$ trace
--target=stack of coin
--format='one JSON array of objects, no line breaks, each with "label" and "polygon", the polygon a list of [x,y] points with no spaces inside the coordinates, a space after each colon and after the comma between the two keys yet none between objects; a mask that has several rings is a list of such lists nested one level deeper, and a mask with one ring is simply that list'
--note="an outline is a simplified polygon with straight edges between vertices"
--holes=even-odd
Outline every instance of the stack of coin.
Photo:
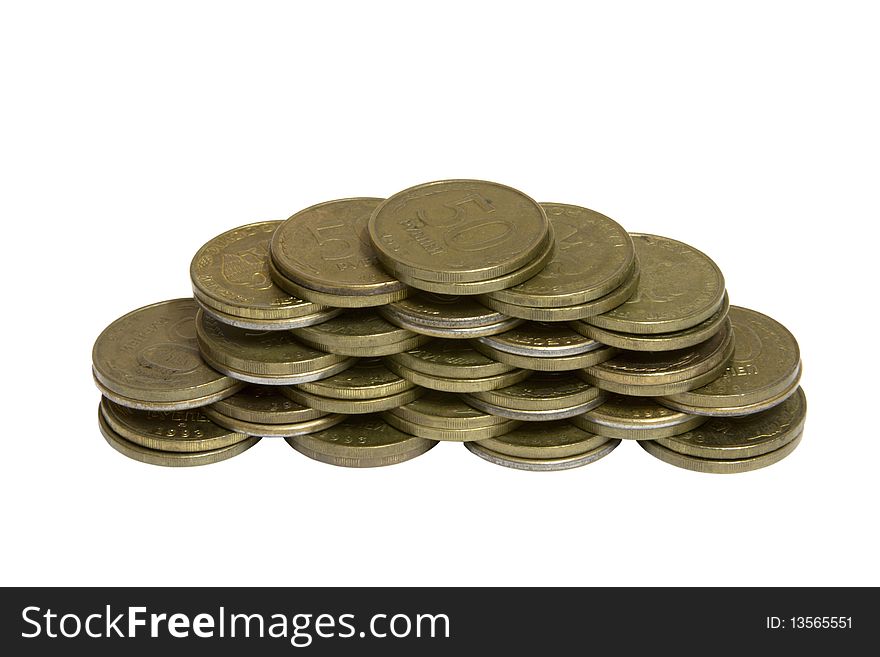
[{"label": "stack of coin", "polygon": [[358,363],[342,372],[320,380],[282,388],[282,393],[292,400],[305,406],[326,412],[348,414],[374,413],[391,409],[412,402],[423,394],[425,389],[403,378],[386,367],[382,359],[361,359]]},{"label": "stack of coin", "polygon": [[420,437],[438,441],[466,442],[501,436],[518,426],[521,422],[481,411],[466,403],[456,394],[429,390],[425,395],[414,401],[386,412],[382,416],[389,424],[400,430]]},{"label": "stack of coin", "polygon": [[486,308],[473,297],[425,292],[420,292],[400,301],[391,303],[380,309],[380,313],[389,321],[396,325],[426,336],[456,339],[463,339],[494,335],[505,332],[519,324],[523,321]]}]

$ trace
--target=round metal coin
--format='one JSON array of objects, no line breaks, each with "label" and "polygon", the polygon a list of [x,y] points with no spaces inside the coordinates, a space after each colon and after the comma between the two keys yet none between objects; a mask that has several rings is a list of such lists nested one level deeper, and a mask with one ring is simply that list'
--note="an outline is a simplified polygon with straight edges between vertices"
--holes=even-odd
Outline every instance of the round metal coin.
[{"label": "round metal coin", "polygon": [[563,457],[544,459],[538,459],[526,458],[504,455],[483,446],[477,442],[465,442],[465,446],[469,451],[494,464],[515,469],[529,471],[555,471],[572,469],[590,464],[606,456],[618,446],[621,441],[604,439],[603,443],[584,453]]},{"label": "round metal coin", "polygon": [[585,413],[571,418],[572,423],[586,431],[611,438],[638,440],[652,440],[668,437],[694,429],[704,423],[707,418],[669,409],[648,398],[611,394],[605,399],[604,403]]}]

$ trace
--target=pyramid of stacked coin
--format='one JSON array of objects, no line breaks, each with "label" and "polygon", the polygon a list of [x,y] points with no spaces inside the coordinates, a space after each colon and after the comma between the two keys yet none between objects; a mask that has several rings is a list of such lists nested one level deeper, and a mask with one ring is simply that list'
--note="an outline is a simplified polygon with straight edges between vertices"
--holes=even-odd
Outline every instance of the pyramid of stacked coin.
[{"label": "pyramid of stacked coin", "polygon": [[109,444],[131,458],[158,465],[196,465],[218,462],[247,450],[263,437],[283,437],[295,450],[320,462],[353,467],[387,466],[420,456],[441,441],[460,442],[484,460],[516,469],[540,471],[576,468],[604,457],[625,440],[636,440],[647,452],[668,463],[700,472],[730,473],[757,469],[787,456],[800,442],[806,413],[797,341],[784,327],[765,315],[729,304],[723,275],[708,256],[682,242],[654,235],[631,234],[602,214],[574,205],[538,203],[511,187],[483,181],[453,180],[418,185],[385,199],[359,198],[330,201],[300,211],[287,220],[255,223],[224,232],[197,250],[190,267],[194,298],[161,302],[123,315],[100,334],[93,349],[93,375],[102,395],[98,423]]}]

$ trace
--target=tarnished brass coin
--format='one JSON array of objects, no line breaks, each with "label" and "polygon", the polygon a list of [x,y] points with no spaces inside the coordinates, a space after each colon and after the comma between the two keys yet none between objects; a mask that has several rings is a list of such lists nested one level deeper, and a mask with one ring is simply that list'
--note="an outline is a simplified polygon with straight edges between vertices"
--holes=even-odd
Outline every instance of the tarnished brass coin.
[{"label": "tarnished brass coin", "polygon": [[595,407],[603,402],[606,393],[572,375],[547,374],[541,373],[507,387],[490,391],[477,392],[461,396],[464,402],[488,413],[515,420],[532,421],[559,420],[581,414]]},{"label": "tarnished brass coin", "polygon": [[397,295],[408,293],[404,285],[389,274],[379,265],[367,233],[367,225],[370,215],[382,200],[375,198],[351,198],[331,201],[312,206],[293,215],[276,230],[270,245],[271,260],[282,277],[315,292],[345,297],[364,296],[370,297],[378,303],[386,303]]},{"label": "tarnished brass coin", "polygon": [[524,322],[518,326],[498,335],[481,338],[480,342],[497,350],[518,355],[536,357],[562,357],[579,355],[602,348],[602,343],[578,333],[566,324],[545,322]]},{"label": "tarnished brass coin", "polygon": [[326,321],[344,312],[339,308],[330,308],[318,312],[289,319],[254,319],[241,317],[222,312],[206,304],[199,295],[195,294],[194,299],[205,313],[224,323],[240,328],[262,331],[272,331],[288,330],[315,325]]},{"label": "tarnished brass coin", "polygon": [[433,428],[455,430],[467,430],[484,428],[509,422],[505,418],[497,417],[474,408],[463,402],[459,395],[439,391],[429,390],[425,395],[412,402],[394,409],[390,412],[407,421],[416,424]]},{"label": "tarnished brass coin", "polygon": [[110,445],[120,453],[130,458],[147,464],[173,467],[206,465],[229,459],[245,451],[255,445],[261,439],[257,437],[251,437],[224,447],[204,451],[184,452],[163,451],[149,448],[127,440],[114,431],[107,422],[99,408],[98,418],[100,431]]},{"label": "tarnished brass coin", "polygon": [[800,433],[792,440],[776,450],[761,455],[748,458],[730,459],[708,459],[685,455],[667,448],[655,441],[643,441],[639,443],[648,453],[665,462],[674,466],[698,472],[717,474],[731,474],[752,471],[777,463],[794,451],[801,441],[803,433]]},{"label": "tarnished brass coin", "polygon": [[237,328],[221,323],[199,311],[196,322],[197,339],[203,358],[215,368],[243,381],[271,385],[295,384],[321,379],[341,371],[354,364],[354,359],[313,349],[296,340],[291,332],[255,332]]},{"label": "tarnished brass coin", "polygon": [[610,438],[637,440],[653,440],[680,434],[695,428],[706,422],[707,418],[665,408],[649,398],[611,394],[597,407],[583,414],[572,417],[570,421],[583,430]]},{"label": "tarnished brass coin", "polygon": [[448,282],[426,281],[410,275],[402,271],[395,272],[398,279],[413,288],[434,293],[454,295],[479,295],[508,288],[523,282],[529,279],[541,271],[551,259],[555,250],[555,245],[551,228],[539,253],[534,259],[524,266],[509,273],[488,280],[469,282]]},{"label": "tarnished brass coin", "polygon": [[218,412],[211,407],[206,407],[203,412],[216,424],[249,436],[270,437],[290,437],[312,433],[331,427],[346,419],[345,415],[326,413],[317,418],[300,422],[284,423],[260,423],[250,422],[236,418],[230,417]]},{"label": "tarnished brass coin", "polygon": [[297,339],[314,348],[347,356],[366,357],[382,356],[407,350],[428,342],[429,338],[393,324],[384,319],[375,309],[347,310],[341,315],[317,325],[292,331]]},{"label": "tarnished brass coin", "polygon": [[554,459],[584,454],[606,443],[610,439],[589,433],[564,420],[559,420],[536,424],[523,424],[503,436],[479,441],[479,445],[502,455],[530,459]]},{"label": "tarnished brass coin", "polygon": [[[390,370],[384,360],[379,358],[371,358],[358,360],[355,365],[342,372],[318,381],[302,383],[297,388],[309,394],[338,399],[361,400],[381,398],[401,393],[414,388],[413,384]],[[290,396],[291,388],[280,388],[283,394]]]},{"label": "tarnished brass coin", "polygon": [[387,363],[388,368],[415,384],[427,388],[444,392],[465,393],[496,389],[511,385],[528,377],[533,373],[527,370],[517,369],[490,376],[474,378],[459,378],[431,375],[416,371],[390,360]]},{"label": "tarnished brass coin", "polygon": [[495,300],[515,305],[542,308],[556,308],[587,303],[609,294],[629,278],[635,261],[635,253],[631,237],[617,222],[597,212],[578,206],[565,204],[541,203],[554,231],[556,248],[554,256],[542,271],[525,282],[511,288],[490,293]]},{"label": "tarnished brass coin", "polygon": [[728,296],[725,292],[722,304],[718,311],[707,319],[693,327],[677,332],[640,335],[623,333],[595,327],[584,321],[571,322],[570,326],[576,331],[584,335],[595,339],[602,343],[623,349],[641,351],[668,351],[690,347],[705,341],[721,329],[728,315],[729,307]]},{"label": "tarnished brass coin", "polygon": [[273,262],[275,261],[270,261],[270,273],[276,285],[292,295],[303,298],[326,307],[343,308],[364,308],[380,306],[407,297],[410,293],[410,289],[404,286],[398,291],[373,294],[364,294],[344,295],[318,291],[286,278]]},{"label": "tarnished brass coin", "polygon": [[374,467],[396,464],[416,457],[436,446],[437,442],[407,434],[391,426],[378,415],[361,415],[351,417],[331,428],[314,434],[285,439],[294,449],[313,459],[334,465],[348,467]]},{"label": "tarnished brass coin", "polygon": [[[569,456],[543,459],[533,458],[527,458],[505,455],[485,447],[479,443],[484,441],[463,443],[467,449],[478,456],[494,464],[519,470],[534,471],[555,471],[572,469],[590,464],[602,458],[611,452],[619,445],[620,441],[604,439],[603,443],[584,453]],[[523,425],[527,426],[539,426],[537,425]]]},{"label": "tarnished brass coin", "polygon": [[340,413],[350,415],[357,414],[376,413],[392,409],[415,400],[426,391],[422,388],[415,385],[406,390],[382,397],[363,399],[343,399],[311,394],[295,387],[286,388],[285,393],[293,399],[299,402],[330,413]]},{"label": "tarnished brass coin", "polygon": [[104,394],[120,404],[146,409],[179,410],[210,403],[233,394],[242,387],[241,383],[211,368],[201,357],[196,339],[195,320],[198,307],[193,299],[178,299],[158,303],[135,310],[111,323],[97,338],[92,353],[94,376]]},{"label": "tarnished brass coin", "polygon": [[508,318],[497,323],[473,328],[439,328],[416,324],[396,316],[385,308],[380,311],[389,321],[401,327],[421,334],[426,337],[432,337],[454,339],[469,339],[503,333],[523,321],[515,318]]},{"label": "tarnished brass coin", "polygon": [[328,309],[290,295],[273,283],[269,270],[269,240],[282,221],[265,221],[234,228],[210,240],[197,251],[190,265],[190,273],[194,294],[201,303],[218,312],[221,321],[227,316],[235,318],[257,320],[289,320],[306,316],[312,316]]},{"label": "tarnished brass coin", "polygon": [[473,348],[491,359],[511,366],[531,370],[550,372],[572,371],[592,366],[606,361],[614,357],[619,351],[612,347],[602,346],[587,352],[568,356],[553,356],[539,357],[516,354],[501,350],[481,341],[472,341]]},{"label": "tarnished brass coin", "polygon": [[560,322],[586,319],[609,311],[621,305],[631,298],[636,291],[639,284],[641,274],[639,266],[635,263],[623,283],[607,294],[591,301],[575,305],[547,308],[517,305],[496,299],[488,295],[479,296],[480,301],[489,307],[511,316],[532,321],[553,322]]},{"label": "tarnished brass coin", "polygon": [[185,403],[175,402],[144,402],[117,394],[105,387],[93,374],[93,380],[96,386],[103,396],[123,406],[134,409],[143,410],[168,411],[192,409],[197,409],[215,402],[219,399],[233,395],[247,384],[240,382],[222,395],[213,394],[202,398],[196,398]]},{"label": "tarnished brass coin", "polygon": [[473,379],[497,375],[512,371],[514,367],[497,361],[480,353],[471,344],[456,340],[437,339],[409,351],[387,356],[386,360],[427,375],[459,379]]},{"label": "tarnished brass coin", "polygon": [[684,455],[707,459],[748,459],[777,451],[803,432],[807,409],[807,402],[803,390],[799,387],[796,392],[780,404],[766,411],[736,418],[713,418],[691,431],[656,441],[663,447]]},{"label": "tarnished brass coin", "polygon": [[722,330],[705,342],[689,348],[667,352],[621,352],[613,358],[602,363],[582,370],[581,375],[589,382],[603,389],[622,394],[641,396],[658,396],[658,390],[670,391],[661,394],[670,394],[699,387],[721,374],[732,356],[734,347],[732,330],[728,321]]},{"label": "tarnished brass coin", "polygon": [[493,437],[503,435],[517,427],[521,423],[513,420],[503,420],[497,424],[489,426],[466,429],[447,429],[421,425],[410,421],[396,415],[391,410],[381,416],[391,425],[407,433],[424,438],[432,440],[451,442],[463,442],[487,439]]},{"label": "tarnished brass coin", "polygon": [[283,395],[280,387],[250,384],[234,395],[211,405],[214,410],[226,416],[254,424],[293,424],[315,419],[325,414],[321,411],[300,405]]},{"label": "tarnished brass coin", "polygon": [[610,311],[587,318],[590,324],[602,328],[625,333],[640,334],[668,333],[687,329],[701,323],[716,313],[724,301],[725,285],[723,275],[715,263],[707,256],[689,245],[664,237],[642,234],[632,234],[641,276],[636,292],[629,300]]},{"label": "tarnished brass coin", "polygon": [[550,227],[544,210],[528,196],[512,188],[492,182],[473,180],[445,180],[419,185],[399,192],[379,205],[369,220],[369,236],[382,263],[393,272],[400,271],[426,281],[447,282],[467,282],[484,281],[504,275],[522,267],[537,257],[545,244]]},{"label": "tarnished brass coin", "polygon": [[733,328],[735,348],[732,360],[722,375],[705,386],[658,400],[664,405],[689,412],[713,416],[731,416],[749,414],[770,408],[786,400],[796,390],[801,374],[801,364],[799,348],[794,336],[783,326],[766,315],[733,305],[730,309],[730,319]]},{"label": "tarnished brass coin", "polygon": [[406,299],[390,304],[382,309],[381,312],[391,314],[414,324],[440,329],[477,328],[511,319],[503,314],[485,307],[472,297],[457,295],[444,295],[427,292],[418,292]]},{"label": "tarnished brass coin", "polygon": [[177,452],[195,452],[221,448],[237,443],[245,439],[246,435],[232,431],[216,424],[200,409],[192,409],[176,411],[147,411],[128,408],[103,398],[99,406],[104,418],[113,431],[129,441],[155,450]]}]

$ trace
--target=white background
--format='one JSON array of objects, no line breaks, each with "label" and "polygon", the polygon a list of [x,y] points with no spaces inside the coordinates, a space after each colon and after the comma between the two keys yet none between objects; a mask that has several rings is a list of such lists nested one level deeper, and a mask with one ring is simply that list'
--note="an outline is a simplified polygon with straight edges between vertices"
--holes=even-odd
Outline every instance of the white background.
[{"label": "white background", "polygon": [[[231,585],[568,585],[879,585],[876,319],[880,52],[871,2],[631,3],[432,3],[41,2],[5,4],[0,17],[0,127],[3,312],[2,584]],[[106,324],[135,307],[188,294],[190,256],[207,239],[238,224],[285,217],[310,204],[338,197],[389,195],[415,183],[450,177],[478,177],[514,185],[539,200],[581,204],[610,215],[631,230],[664,234],[690,243],[711,255],[725,272],[732,302],[773,315],[800,339],[810,408],[803,444],[775,467],[738,476],[701,475],[667,466],[629,442],[601,462],[569,473],[531,474],[495,467],[450,443],[397,467],[357,471],[319,464],[270,438],[238,458],[211,467],[169,470],[128,461],[107,446],[96,427],[98,396],[90,376],[91,343]]]}]

